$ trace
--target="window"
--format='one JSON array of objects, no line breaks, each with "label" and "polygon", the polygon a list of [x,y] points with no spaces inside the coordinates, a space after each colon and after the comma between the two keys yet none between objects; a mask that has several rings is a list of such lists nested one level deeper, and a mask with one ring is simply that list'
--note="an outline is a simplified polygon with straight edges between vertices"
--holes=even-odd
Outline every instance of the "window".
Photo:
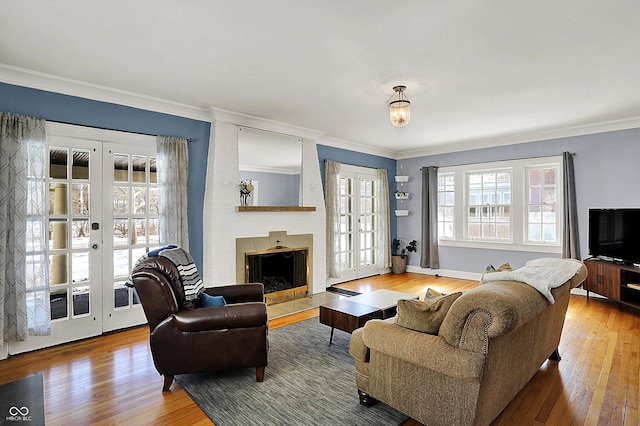
[{"label": "window", "polygon": [[455,200],[455,178],[454,174],[448,173],[450,174],[438,174],[438,234],[439,238],[448,239],[453,239],[455,236],[454,220]]},{"label": "window", "polygon": [[531,250],[556,253],[560,250],[562,192],[561,156],[448,167],[440,167],[438,177],[438,236],[441,244],[446,245],[505,249],[504,244],[510,244],[509,250]]},{"label": "window", "polygon": [[466,174],[467,212],[467,239],[484,240],[509,241],[511,237],[510,209],[511,205],[511,170],[498,170],[496,171],[472,172]]},{"label": "window", "polygon": [[527,169],[527,188],[528,192],[527,209],[528,213],[527,222],[527,241],[537,243],[543,243],[547,242],[554,243],[558,242],[557,227],[558,222],[557,211],[557,181],[558,169],[555,167],[532,167]]}]

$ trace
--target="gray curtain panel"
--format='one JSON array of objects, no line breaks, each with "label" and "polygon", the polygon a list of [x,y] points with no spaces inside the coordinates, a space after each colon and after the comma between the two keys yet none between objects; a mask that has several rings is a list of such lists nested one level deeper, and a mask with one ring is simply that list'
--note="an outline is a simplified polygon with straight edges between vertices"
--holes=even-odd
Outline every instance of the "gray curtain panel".
[{"label": "gray curtain panel", "polygon": [[162,245],[173,244],[181,247],[189,252],[188,222],[187,213],[188,155],[187,140],[183,138],[162,136],[157,136],[158,179],[160,243]]},{"label": "gray curtain panel", "polygon": [[46,255],[47,239],[46,209],[48,193],[46,186],[46,161],[45,120],[8,113],[0,113],[0,330],[2,334],[0,346],[5,342],[26,340],[27,336],[50,335],[49,283],[48,260]]},{"label": "gray curtain panel", "polygon": [[438,229],[437,216],[438,186],[437,167],[422,167],[422,209],[421,255],[420,266],[424,268],[439,269],[438,236]]},{"label": "gray curtain panel", "polygon": [[573,158],[572,154],[568,152],[563,152],[564,196],[563,238],[562,253],[563,258],[567,258],[580,259],[580,247],[578,229],[578,221],[575,182]]}]

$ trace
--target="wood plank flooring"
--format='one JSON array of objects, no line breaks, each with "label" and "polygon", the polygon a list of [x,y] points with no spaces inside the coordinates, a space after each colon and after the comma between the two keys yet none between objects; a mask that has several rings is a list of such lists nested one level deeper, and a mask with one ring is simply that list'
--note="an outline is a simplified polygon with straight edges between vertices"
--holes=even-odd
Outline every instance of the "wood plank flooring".
[{"label": "wood plank flooring", "polygon": [[[211,425],[210,420],[175,382],[171,392],[161,392],[162,379],[154,369],[148,345],[148,328],[140,327],[77,342],[10,357],[0,362],[0,384],[41,372],[44,374],[46,420],[48,425],[110,424],[163,425]],[[638,409],[640,390],[640,313],[620,309],[618,304],[605,300],[572,295],[560,346],[561,362],[547,361],[533,378],[495,421],[494,425],[530,424],[536,425],[639,425]],[[401,275],[389,274],[341,284],[342,288],[362,292],[385,288],[420,295],[429,287],[446,292],[474,288],[477,284],[471,281],[409,273]],[[270,321],[270,328],[276,328],[319,315],[318,308]],[[418,426],[417,422],[410,420],[403,426]],[[354,388],[354,400],[358,394]]]}]

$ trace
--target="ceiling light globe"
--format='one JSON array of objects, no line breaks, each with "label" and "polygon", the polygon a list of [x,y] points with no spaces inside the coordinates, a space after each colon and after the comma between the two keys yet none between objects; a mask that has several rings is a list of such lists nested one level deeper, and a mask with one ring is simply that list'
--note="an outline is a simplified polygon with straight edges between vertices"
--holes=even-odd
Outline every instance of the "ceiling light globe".
[{"label": "ceiling light globe", "polygon": [[401,128],[406,126],[410,120],[410,102],[406,97],[404,93],[406,86],[395,86],[393,89],[395,93],[389,98],[388,103],[390,114],[390,122],[396,127]]},{"label": "ceiling light globe", "polygon": [[405,102],[399,101],[389,106],[390,110],[390,120],[393,125],[400,128],[405,127],[409,123],[410,117],[410,102]]}]

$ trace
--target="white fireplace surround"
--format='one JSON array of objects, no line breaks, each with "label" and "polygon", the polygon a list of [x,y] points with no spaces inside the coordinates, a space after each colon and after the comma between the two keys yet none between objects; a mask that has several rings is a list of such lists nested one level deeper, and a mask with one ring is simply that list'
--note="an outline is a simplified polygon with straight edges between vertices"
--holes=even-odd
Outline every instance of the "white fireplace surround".
[{"label": "white fireplace surround", "polygon": [[[325,254],[326,250],[325,209],[316,144],[321,133],[306,129],[219,110],[212,110],[213,122],[209,151],[204,208],[203,280],[208,288],[244,281],[244,254],[241,261],[236,249],[237,240],[264,236],[267,245],[274,234],[289,242],[278,245],[293,247],[293,239],[306,234],[313,244],[304,246],[310,248],[310,273],[309,291],[313,294],[326,291],[326,267]],[[239,125],[279,132],[302,137],[303,143],[302,176],[302,205],[316,207],[315,212],[236,212],[235,207],[239,205],[238,129]]]}]

